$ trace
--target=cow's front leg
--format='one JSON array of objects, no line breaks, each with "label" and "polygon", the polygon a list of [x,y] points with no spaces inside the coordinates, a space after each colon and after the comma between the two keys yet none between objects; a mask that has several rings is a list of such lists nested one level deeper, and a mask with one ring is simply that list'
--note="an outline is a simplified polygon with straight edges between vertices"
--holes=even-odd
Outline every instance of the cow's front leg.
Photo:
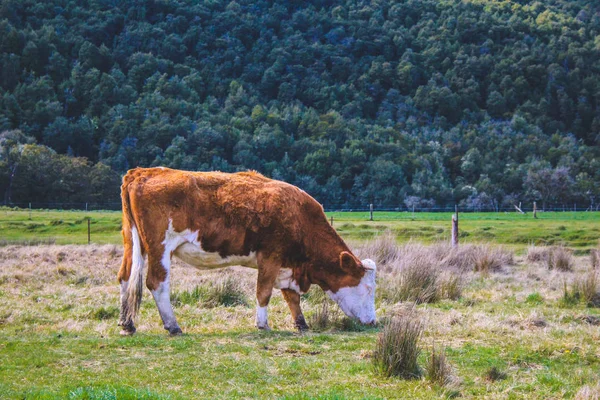
[{"label": "cow's front leg", "polygon": [[288,305],[290,310],[296,327],[299,331],[303,331],[308,330],[308,326],[302,313],[300,305],[300,294],[294,290],[290,289],[281,289],[282,294]]},{"label": "cow's front leg", "polygon": [[276,267],[269,263],[261,263],[259,266],[256,295],[257,299],[256,320],[256,325],[258,329],[270,330],[267,317],[267,308],[270,300],[277,275],[279,271],[279,267]]},{"label": "cow's front leg", "polygon": [[171,263],[170,254],[164,257],[154,257],[149,254],[148,259],[148,270],[147,285],[153,296],[163,323],[164,328],[172,335],[180,335],[182,332],[176,320],[170,301],[170,269]]}]

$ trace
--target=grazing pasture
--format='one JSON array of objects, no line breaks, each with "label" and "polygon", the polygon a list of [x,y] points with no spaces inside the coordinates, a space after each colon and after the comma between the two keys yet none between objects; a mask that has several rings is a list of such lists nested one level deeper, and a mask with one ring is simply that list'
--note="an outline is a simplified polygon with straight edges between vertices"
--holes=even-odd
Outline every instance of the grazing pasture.
[{"label": "grazing pasture", "polygon": [[[365,221],[367,214],[334,214],[334,224],[350,242],[358,256],[378,259],[377,310],[381,325],[366,328],[345,317],[317,286],[303,296],[302,307],[312,330],[303,334],[297,333],[284,300],[276,290],[269,309],[272,332],[254,329],[254,291],[256,271],[239,267],[203,272],[176,261],[173,268],[173,305],[185,335],[170,338],[162,327],[154,301],[146,290],[135,337],[121,337],[117,326],[119,289],[115,279],[123,251],[119,243],[120,213],[36,211],[30,217],[26,211],[2,210],[0,221],[0,391],[0,398],[93,399],[273,398],[294,399],[397,398],[574,398],[585,399],[600,395],[600,271],[593,269],[598,243],[598,214],[545,213],[538,220],[514,214],[461,214],[461,229],[468,233],[456,251],[437,239],[446,239],[449,214],[376,214],[374,222]],[[416,371],[397,378],[374,360],[378,339],[386,325],[408,315],[420,323]],[[67,243],[87,243],[87,214],[92,217],[92,246]],[[513,225],[513,235],[532,238],[527,242],[511,241],[508,225]],[[407,236],[420,227],[434,234]],[[480,232],[496,232],[496,237],[476,239]]]},{"label": "grazing pasture", "polygon": [[[531,244],[542,245],[551,245],[562,244],[579,252],[586,252],[597,245],[600,235],[600,212],[538,212],[538,219],[533,219],[531,213],[524,215],[514,213],[460,213],[460,241],[465,242],[490,242],[507,245],[514,249],[521,251]],[[39,242],[61,244],[87,244],[87,217],[91,218],[91,241],[97,244],[121,244],[121,213],[113,211],[95,211],[91,212],[75,211],[35,210],[0,208],[0,244],[35,244]],[[335,228],[344,238],[361,242],[390,229],[401,243],[413,239],[428,243],[449,239],[451,213],[441,213],[375,212],[374,221],[369,221],[369,212],[329,212],[327,218],[333,218]]]}]

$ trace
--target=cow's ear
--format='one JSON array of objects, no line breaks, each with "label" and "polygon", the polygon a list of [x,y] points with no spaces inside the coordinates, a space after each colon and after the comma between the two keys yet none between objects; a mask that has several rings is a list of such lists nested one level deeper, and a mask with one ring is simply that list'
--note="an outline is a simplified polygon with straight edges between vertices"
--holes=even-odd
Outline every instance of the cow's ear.
[{"label": "cow's ear", "polygon": [[340,266],[343,271],[350,273],[354,273],[358,271],[360,267],[360,262],[349,252],[344,251],[340,253]]}]

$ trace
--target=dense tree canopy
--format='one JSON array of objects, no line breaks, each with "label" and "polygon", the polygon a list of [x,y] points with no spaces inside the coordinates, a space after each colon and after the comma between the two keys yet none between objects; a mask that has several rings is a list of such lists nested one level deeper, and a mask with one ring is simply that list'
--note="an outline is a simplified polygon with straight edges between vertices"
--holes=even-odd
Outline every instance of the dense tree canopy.
[{"label": "dense tree canopy", "polygon": [[[496,207],[534,200],[549,204],[597,204],[600,190],[600,5],[592,0],[492,1],[487,0],[297,1],[233,0],[179,1],[71,0],[4,0],[0,5],[0,133],[0,185],[5,201],[118,199],[118,176],[131,167],[160,165],[183,169],[233,171],[251,168],[298,185],[329,206],[375,203],[380,206],[446,205],[458,202],[475,207]],[[96,174],[86,187],[70,187],[69,174]]]}]

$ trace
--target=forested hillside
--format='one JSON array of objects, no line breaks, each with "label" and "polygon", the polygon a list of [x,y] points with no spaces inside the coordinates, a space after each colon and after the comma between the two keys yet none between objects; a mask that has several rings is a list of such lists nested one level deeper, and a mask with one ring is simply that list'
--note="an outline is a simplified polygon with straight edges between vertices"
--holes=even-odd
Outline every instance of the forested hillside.
[{"label": "forested hillside", "polygon": [[586,207],[600,198],[600,5],[597,1],[575,0],[519,1],[466,0],[355,1],[210,0],[200,1],[53,0],[44,2],[7,0],[0,4],[0,133],[0,186],[5,202],[36,201],[113,201],[118,199],[119,174],[134,166],[167,166],[181,169],[234,171],[250,168],[301,186],[327,206],[374,203],[379,206],[464,204],[479,207],[494,207],[535,200],[548,204],[579,204]]}]

